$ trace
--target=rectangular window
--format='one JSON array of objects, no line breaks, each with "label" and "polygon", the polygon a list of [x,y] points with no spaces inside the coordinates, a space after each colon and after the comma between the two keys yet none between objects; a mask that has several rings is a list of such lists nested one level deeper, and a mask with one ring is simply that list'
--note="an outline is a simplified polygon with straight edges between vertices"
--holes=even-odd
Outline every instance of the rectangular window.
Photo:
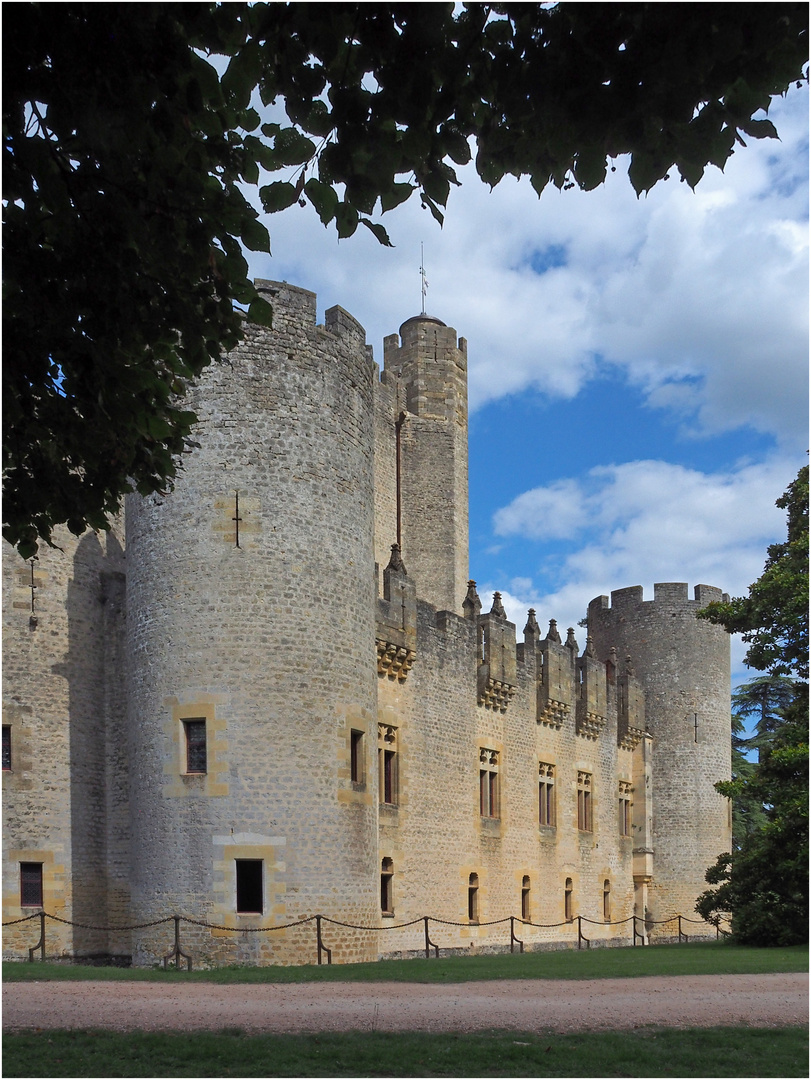
[{"label": "rectangular window", "polygon": [[480,748],[480,816],[488,818],[496,818],[500,817],[498,773],[499,765],[499,752],[492,749]]},{"label": "rectangular window", "polygon": [[393,898],[393,861],[389,858],[383,858],[381,865],[381,913],[384,915],[394,915]]},{"label": "rectangular window", "polygon": [[264,909],[263,898],[263,860],[238,860],[236,862],[236,907],[237,913],[250,914],[262,914]]},{"label": "rectangular window", "polygon": [[43,904],[43,863],[22,862],[20,866],[20,902],[22,907],[36,907],[41,908]]},{"label": "rectangular window", "polygon": [[554,789],[555,767],[549,763],[539,762],[539,825],[544,826],[556,826]]},{"label": "rectangular window", "polygon": [[386,805],[397,806],[399,799],[399,775],[398,732],[396,727],[379,723],[378,728],[379,797],[379,803]]},{"label": "rectangular window", "polygon": [[633,789],[629,782],[619,781],[619,832],[621,836],[630,836],[632,833],[632,795]]},{"label": "rectangular window", "polygon": [[206,720],[202,719],[183,720],[186,748],[186,773],[197,774],[205,774],[207,770]]},{"label": "rectangular window", "polygon": [[365,774],[364,767],[364,755],[363,751],[364,733],[359,730],[351,730],[350,735],[350,770],[351,782],[359,784],[363,783]]},{"label": "rectangular window", "polygon": [[592,775],[585,772],[578,771],[577,776],[577,826],[580,831],[593,832],[592,784]]},{"label": "rectangular window", "polygon": [[12,766],[11,761],[11,727],[4,725],[2,728],[2,771],[10,771]]}]

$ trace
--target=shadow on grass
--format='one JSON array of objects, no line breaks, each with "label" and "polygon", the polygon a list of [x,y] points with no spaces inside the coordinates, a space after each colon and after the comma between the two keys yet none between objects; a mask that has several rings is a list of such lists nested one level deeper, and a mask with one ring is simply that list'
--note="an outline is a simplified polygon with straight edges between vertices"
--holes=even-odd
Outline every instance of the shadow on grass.
[{"label": "shadow on grass", "polygon": [[462,1077],[807,1077],[808,1045],[807,1030],[799,1028],[771,1029],[714,1028],[669,1030],[642,1028],[629,1031],[562,1035],[498,1031],[470,1033],[387,1033],[372,1031],[302,1035],[247,1035],[234,1028],[218,1033],[176,1033],[48,1032],[8,1035],[4,1037],[4,1077]]}]

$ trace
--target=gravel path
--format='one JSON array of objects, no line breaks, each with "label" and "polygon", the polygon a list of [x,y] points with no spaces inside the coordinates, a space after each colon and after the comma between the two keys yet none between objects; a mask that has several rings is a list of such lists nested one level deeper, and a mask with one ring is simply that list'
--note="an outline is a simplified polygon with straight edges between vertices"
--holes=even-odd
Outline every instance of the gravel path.
[{"label": "gravel path", "polygon": [[176,984],[89,982],[13,982],[3,986],[3,1029],[87,1028],[173,1030],[239,1028],[251,1032],[281,1032],[359,1030],[467,1031],[486,1028],[569,1031],[631,1028],[648,1025],[676,1027],[725,1025],[774,1026],[806,1024],[808,1019],[808,976],[804,974],[656,977],[581,981],[513,980],[463,983],[448,985],[395,983],[259,984]]}]

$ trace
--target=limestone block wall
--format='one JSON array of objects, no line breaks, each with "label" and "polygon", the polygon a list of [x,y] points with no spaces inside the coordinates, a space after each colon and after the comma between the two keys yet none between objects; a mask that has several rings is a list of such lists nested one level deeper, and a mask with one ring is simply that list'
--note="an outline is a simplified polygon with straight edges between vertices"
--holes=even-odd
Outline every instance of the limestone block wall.
[{"label": "limestone block wall", "polygon": [[[633,838],[618,835],[618,775],[634,781],[633,752],[617,746],[616,695],[611,696],[612,715],[597,738],[578,734],[576,727],[578,681],[575,650],[561,647],[567,667],[565,713],[559,725],[538,720],[538,682],[543,648],[531,634],[516,650],[514,625],[504,621],[506,636],[512,635],[514,686],[507,708],[489,707],[480,700],[479,620],[461,618],[418,601],[416,659],[405,680],[383,672],[379,675],[378,720],[381,727],[394,729],[398,758],[397,804],[380,806],[380,861],[389,860],[393,879],[393,912],[381,917],[381,925],[399,924],[429,914],[455,925],[432,926],[432,939],[443,948],[475,948],[509,941],[509,925],[496,928],[484,924],[513,915],[520,918],[525,887],[530,921],[543,927],[520,926],[519,935],[527,945],[577,942],[576,924],[566,923],[565,896],[567,878],[573,887],[569,914],[595,920],[584,932],[593,939],[633,940],[631,925],[610,926],[634,915]],[[381,933],[381,953],[421,949],[423,928],[419,923],[411,929]],[[539,823],[539,763],[552,765],[555,786],[553,823]],[[590,774],[593,820],[588,830],[577,829],[577,772]],[[496,772],[496,806],[482,813],[480,772]],[[471,922],[468,909],[471,874],[475,875],[477,919]],[[603,898],[606,881],[610,894],[607,909]]]},{"label": "limestone block wall", "polygon": [[[315,326],[315,294],[283,284],[262,282],[275,307],[273,330],[248,325],[244,343],[202,380],[193,403],[200,418],[199,442],[174,493],[166,498],[132,499],[127,506],[130,746],[132,762],[133,916],[140,923],[178,910],[232,928],[280,925],[318,912],[362,925],[377,917],[376,692],[374,660],[372,367],[362,327],[339,307],[327,312],[325,327]],[[267,936],[200,933],[191,945],[199,962],[301,961],[296,930]],[[262,862],[262,913],[236,914],[237,861]],[[204,719],[209,760],[206,775],[189,774],[185,764],[185,722]],[[374,956],[375,942],[347,935],[333,942],[337,962]],[[136,941],[136,961],[147,962],[159,955],[166,932],[146,931]],[[353,729],[364,735],[362,755],[368,783],[353,783],[350,760]]]},{"label": "limestone block wall", "polygon": [[653,791],[652,837],[654,869],[649,905],[654,919],[665,919],[675,913],[692,914],[696,897],[707,887],[703,874],[721,852],[731,850],[731,825],[728,801],[714,790],[713,783],[730,777],[730,660],[728,635],[722,628],[697,619],[696,611],[723,596],[719,589],[699,584],[690,599],[686,583],[655,584],[653,600],[644,600],[642,587],[623,589],[590,602],[588,621],[598,655],[605,658],[613,646],[621,657],[629,655],[644,689],[647,721],[654,745],[652,777]]},{"label": "limestone block wall", "polygon": [[[78,923],[100,926],[127,922],[127,877],[126,764],[120,753],[124,727],[117,690],[124,613],[121,593],[124,565],[123,550],[115,531],[98,536],[89,532],[79,539],[60,529],[55,549],[42,545],[32,567],[6,545],[3,560],[4,602],[3,725],[10,729],[11,768],[3,771],[4,858],[3,865],[3,921],[30,914],[33,909],[20,907],[20,862],[42,864],[43,907],[51,914]],[[49,955],[128,952],[128,942],[106,934],[49,922],[47,939]],[[33,923],[23,923],[4,931],[4,954],[25,956],[38,937]]]}]

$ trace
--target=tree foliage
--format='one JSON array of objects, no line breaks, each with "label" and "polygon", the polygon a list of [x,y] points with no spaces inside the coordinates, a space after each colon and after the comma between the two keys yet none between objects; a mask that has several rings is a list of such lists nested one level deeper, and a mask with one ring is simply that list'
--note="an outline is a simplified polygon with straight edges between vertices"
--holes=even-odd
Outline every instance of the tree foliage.
[{"label": "tree foliage", "polygon": [[788,541],[770,547],[764,573],[749,589],[749,597],[733,599],[728,605],[712,604],[699,615],[724,626],[730,632],[742,631],[750,644],[745,663],[768,670],[769,676],[752,682],[738,694],[738,707],[759,715],[755,738],[760,760],[751,775],[715,785],[724,796],[763,808],[765,824],[743,835],[738,852],[723,854],[705,876],[709,884],[716,886],[701,895],[695,908],[705,919],[717,919],[720,914],[731,915],[733,933],[742,941],[754,944],[788,944],[808,940],[808,681],[808,468],[804,467],[776,505],[788,510]]},{"label": "tree foliage", "polygon": [[59,521],[75,532],[106,526],[126,490],[155,491],[173,483],[180,453],[191,443],[195,416],[183,407],[184,388],[240,339],[240,307],[264,323],[271,314],[248,278],[243,249],[269,251],[269,236],[242,189],[254,185],[266,213],[307,203],[343,239],[362,225],[388,244],[379,217],[415,194],[440,223],[457,170],[475,155],[476,170],[492,186],[507,175],[528,176],[539,195],[546,186],[595,188],[618,156],[629,155],[629,179],[639,194],[675,170],[693,186],[710,163],[721,168],[744,138],[776,137],[774,126],[760,112],[802,76],[807,56],[807,7],[802,4],[278,4],[7,4],[4,8],[5,345],[4,404],[5,536],[28,556]]}]

